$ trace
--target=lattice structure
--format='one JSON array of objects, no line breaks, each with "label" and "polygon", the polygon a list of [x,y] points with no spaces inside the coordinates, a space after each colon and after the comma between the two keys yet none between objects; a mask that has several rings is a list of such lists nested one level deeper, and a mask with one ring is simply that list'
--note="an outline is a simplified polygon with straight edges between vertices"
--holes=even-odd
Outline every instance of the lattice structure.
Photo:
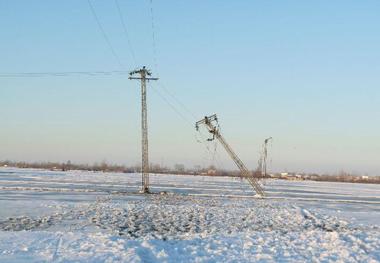
[{"label": "lattice structure", "polygon": [[[142,143],[142,165],[141,169],[142,177],[142,187],[141,192],[145,193],[149,193],[149,168],[148,145],[148,134],[147,111],[147,102],[146,98],[147,92],[146,85],[146,81],[153,80],[158,80],[158,78],[151,78],[151,72],[145,68],[145,66],[141,69],[130,72],[130,75],[129,79],[136,79],[141,81],[141,121]],[[132,77],[132,76],[139,73],[140,77]]]},{"label": "lattice structure", "polygon": [[241,160],[228,144],[220,132],[218,121],[216,114],[210,116],[206,116],[201,120],[196,123],[196,128],[198,131],[200,125],[202,124],[206,126],[208,130],[213,136],[212,138],[208,139],[208,141],[212,141],[216,138],[222,145],[238,167],[241,172],[241,176],[247,180],[251,185],[254,189],[257,194],[263,197],[265,194],[263,189],[258,182],[258,181],[247,168]]}]

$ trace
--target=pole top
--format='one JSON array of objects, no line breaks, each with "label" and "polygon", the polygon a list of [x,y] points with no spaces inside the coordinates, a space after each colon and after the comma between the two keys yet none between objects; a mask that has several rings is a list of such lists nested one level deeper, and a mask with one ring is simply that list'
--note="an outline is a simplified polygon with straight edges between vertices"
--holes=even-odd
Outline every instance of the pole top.
[{"label": "pole top", "polygon": [[131,76],[135,74],[145,74],[149,76],[151,76],[151,71],[149,70],[144,66],[142,68],[131,71],[129,74]]},{"label": "pole top", "polygon": [[[144,65],[142,68],[134,70],[129,73],[130,77],[129,78],[130,80],[135,79],[141,80],[143,79],[148,81],[151,80],[158,80],[158,78],[146,77],[147,76],[151,76],[152,74],[150,70],[148,70]],[[140,77],[131,77],[136,74],[140,74]]]}]

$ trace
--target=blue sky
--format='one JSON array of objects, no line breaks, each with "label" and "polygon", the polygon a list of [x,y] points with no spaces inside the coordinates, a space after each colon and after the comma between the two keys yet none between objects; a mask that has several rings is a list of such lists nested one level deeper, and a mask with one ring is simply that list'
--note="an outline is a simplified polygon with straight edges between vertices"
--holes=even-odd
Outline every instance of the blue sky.
[{"label": "blue sky", "polygon": [[[218,145],[216,162],[198,141],[192,123],[206,114],[217,113],[226,138],[250,169],[256,166],[261,144],[266,137],[274,136],[273,145],[270,149],[271,170],[334,172],[342,170],[366,174],[380,174],[380,33],[380,1],[153,1],[154,21],[156,44],[156,64],[154,54],[149,0],[139,1],[119,0],[137,62],[135,63],[120,21],[114,1],[91,0],[99,19],[123,66],[119,65],[98,28],[87,1],[25,1],[10,1],[0,1],[0,22],[2,26],[0,46],[0,73],[25,72],[45,72],[130,70],[142,65],[147,65],[160,80],[148,89],[150,156],[152,162],[169,165],[183,163],[190,167],[196,164],[207,165],[214,163],[221,168],[234,168],[233,163]],[[98,162],[103,160],[131,165],[140,163],[140,92],[138,82],[128,80],[126,75],[84,76],[17,78],[0,78],[0,159],[35,161],[49,161]],[[185,118],[180,117],[158,94],[164,95]],[[184,104],[191,113],[176,103],[163,87]]]}]

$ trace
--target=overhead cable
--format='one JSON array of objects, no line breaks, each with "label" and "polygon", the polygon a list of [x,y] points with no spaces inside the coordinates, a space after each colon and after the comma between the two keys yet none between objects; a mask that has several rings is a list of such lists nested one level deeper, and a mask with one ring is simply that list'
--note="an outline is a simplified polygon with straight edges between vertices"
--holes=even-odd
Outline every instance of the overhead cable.
[{"label": "overhead cable", "polygon": [[89,6],[93,16],[96,21],[97,24],[100,31],[108,46],[110,50],[117,62],[119,66],[123,69],[125,69],[125,68],[119,57],[116,52],[111,43],[97,15],[94,7],[91,2],[91,0],[87,0]]},{"label": "overhead cable", "polygon": [[157,55],[156,37],[155,30],[154,12],[153,11],[153,2],[152,0],[148,0],[150,1],[150,9],[151,21],[152,37],[153,55],[155,69],[157,73],[158,74],[159,74],[158,70]]},{"label": "overhead cable", "polygon": [[123,28],[124,34],[127,40],[130,52],[135,65],[136,67],[137,65],[137,63],[135,53],[131,43],[127,28],[123,14],[119,4],[118,0],[114,0],[115,4],[117,8],[119,17]]},{"label": "overhead cable", "polygon": [[28,72],[6,73],[0,73],[0,78],[20,78],[41,77],[60,77],[79,76],[99,76],[120,75],[125,75],[130,73],[127,71],[69,71],[67,72]]}]

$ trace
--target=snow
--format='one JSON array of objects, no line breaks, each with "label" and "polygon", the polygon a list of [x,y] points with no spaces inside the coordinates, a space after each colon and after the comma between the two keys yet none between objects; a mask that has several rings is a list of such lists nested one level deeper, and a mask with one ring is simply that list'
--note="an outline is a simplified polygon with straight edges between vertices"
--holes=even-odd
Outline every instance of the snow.
[{"label": "snow", "polygon": [[142,195],[138,193],[140,185],[140,174],[99,173],[76,171],[58,172],[30,169],[0,168],[0,262],[203,262],[306,262],[380,262],[380,185],[374,185],[301,181],[301,182],[272,180],[264,183],[268,197],[264,199],[254,198],[255,194],[247,183],[235,178],[174,175],[151,175],[152,190],[157,193],[165,190],[165,194]]}]

